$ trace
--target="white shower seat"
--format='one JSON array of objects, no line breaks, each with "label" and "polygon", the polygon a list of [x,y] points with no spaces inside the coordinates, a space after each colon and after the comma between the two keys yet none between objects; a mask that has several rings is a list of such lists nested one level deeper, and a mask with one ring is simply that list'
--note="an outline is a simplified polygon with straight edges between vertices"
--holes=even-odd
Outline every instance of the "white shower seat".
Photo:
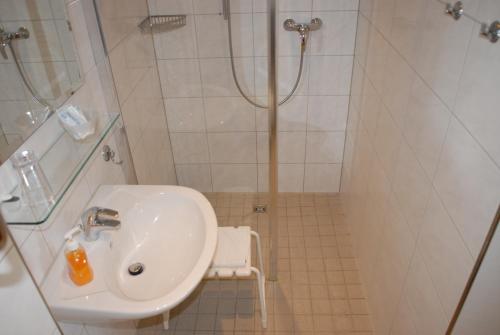
[{"label": "white shower seat", "polygon": [[[211,266],[207,272],[206,277],[211,278],[220,277],[218,278],[249,277],[254,272],[257,279],[261,312],[262,327],[267,329],[267,314],[265,294],[265,277],[264,272],[260,238],[258,234],[250,229],[247,225],[238,227],[218,227],[218,236],[216,252]],[[251,265],[251,236],[255,237],[257,246],[257,255],[260,270]]]}]

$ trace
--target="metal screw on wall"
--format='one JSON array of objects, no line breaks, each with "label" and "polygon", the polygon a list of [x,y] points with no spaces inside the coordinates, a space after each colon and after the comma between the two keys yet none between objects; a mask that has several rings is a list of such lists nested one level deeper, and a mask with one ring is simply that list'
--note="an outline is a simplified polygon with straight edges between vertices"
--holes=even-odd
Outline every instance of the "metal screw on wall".
[{"label": "metal screw on wall", "polygon": [[123,161],[118,159],[117,161],[116,156],[116,154],[114,150],[113,151],[109,145],[104,145],[102,150],[101,154],[105,162],[111,161],[115,164],[119,165],[122,164]]}]

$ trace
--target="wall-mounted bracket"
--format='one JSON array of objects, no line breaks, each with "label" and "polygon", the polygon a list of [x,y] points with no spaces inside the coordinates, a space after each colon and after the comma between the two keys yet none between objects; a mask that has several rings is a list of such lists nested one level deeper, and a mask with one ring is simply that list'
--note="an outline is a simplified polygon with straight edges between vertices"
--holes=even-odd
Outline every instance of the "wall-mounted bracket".
[{"label": "wall-mounted bracket", "polygon": [[490,42],[495,43],[500,39],[500,21],[495,21],[489,25],[485,23],[484,22],[481,26],[481,36],[487,38]]},{"label": "wall-mounted bracket", "polygon": [[449,15],[455,19],[455,20],[459,20],[464,14],[464,6],[462,2],[460,0],[453,5],[451,4],[447,4],[446,7],[445,13]]}]

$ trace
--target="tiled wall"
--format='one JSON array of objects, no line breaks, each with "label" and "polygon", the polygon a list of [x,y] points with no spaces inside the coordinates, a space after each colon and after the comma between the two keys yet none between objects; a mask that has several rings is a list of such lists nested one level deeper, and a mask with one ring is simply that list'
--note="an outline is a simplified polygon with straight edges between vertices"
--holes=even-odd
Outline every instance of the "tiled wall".
[{"label": "tiled wall", "polygon": [[[90,159],[47,222],[38,226],[28,226],[10,225],[9,228],[37,284],[43,288],[43,282],[57,254],[61,251],[64,240],[63,235],[76,224],[89,199],[98,187],[103,184],[125,184],[134,182],[134,176],[130,169],[126,140],[119,120],[116,125]],[[118,102],[114,89],[110,65],[103,52],[92,2],[87,0],[68,1],[67,8],[71,18],[78,46],[87,46],[86,53],[89,66],[84,78],[84,84],[67,102],[98,113],[119,112]],[[4,324],[12,325],[19,318],[27,329],[19,328],[11,334],[33,334],[29,326],[36,326],[39,333],[51,334],[53,326],[47,316],[47,312],[37,299],[26,273],[22,273],[22,265],[14,249],[5,256],[0,255],[0,294],[7,299],[14,293],[17,297],[11,301],[20,304],[15,315],[9,315],[13,318]],[[44,142],[49,141],[44,127],[53,127],[52,122],[47,122],[26,142],[25,147],[43,148]],[[118,165],[102,160],[100,153],[103,144],[108,144],[120,154],[125,164]],[[60,324],[65,334],[86,334],[82,325],[70,324]],[[115,332],[107,327],[95,327],[89,326],[85,329],[92,334]],[[12,277],[3,276],[11,271],[19,273],[22,280],[15,283],[2,281]],[[61,151],[57,153],[63,157],[69,153]],[[30,297],[23,300],[19,298],[26,295]],[[1,313],[2,317],[8,314]]]},{"label": "tiled wall", "polygon": [[146,0],[99,0],[97,2],[106,44],[123,117],[137,177],[140,184],[177,184],[163,102],[151,33],[144,33],[138,28],[138,24],[149,14]]},{"label": "tiled wall", "polygon": [[[51,317],[48,308],[44,303],[36,286],[29,274],[27,269],[18,252],[14,247],[10,239],[0,252],[0,300],[5,303],[0,305],[0,321],[2,325],[2,333],[9,334],[16,334],[25,335],[38,333],[51,335],[60,334],[55,323]],[[29,322],[25,322],[28,315],[30,319]]]},{"label": "tiled wall", "polygon": [[[347,219],[356,240],[361,272],[368,292],[376,334],[444,334],[445,330],[499,203],[500,195],[500,133],[497,128],[500,120],[498,91],[494,88],[500,75],[500,47],[479,37],[480,25],[466,17],[456,21],[443,14],[444,5],[437,0],[363,0],[360,6],[353,80],[341,190],[346,195]],[[466,12],[482,21],[490,22],[500,17],[499,1],[471,0],[464,2]]]},{"label": "tiled wall", "polygon": [[[254,108],[241,97],[235,86],[231,75],[226,21],[221,17],[221,0],[148,0],[151,14],[187,14],[187,26],[173,31],[158,31],[153,33],[178,182],[202,191],[244,192],[267,191],[268,157],[268,115],[266,110]],[[281,0],[280,5],[279,23],[290,17],[299,22],[309,22],[312,17],[320,17],[325,24],[320,31],[312,33],[308,47],[303,78],[295,97],[279,111],[279,189],[286,192],[337,192],[339,186],[353,57],[357,11],[357,0],[336,1],[306,0]],[[245,92],[262,104],[267,104],[267,54],[266,1],[232,0],[233,38],[238,77]],[[279,94],[283,98],[291,89],[296,77],[300,58],[298,33],[283,31],[280,23],[279,66]]]},{"label": "tiled wall", "polygon": [[[7,0],[0,3],[0,25],[5,31],[14,32],[22,26],[27,28],[30,33],[29,39],[17,40],[12,43],[21,61],[29,79],[40,95],[54,105],[63,102],[81,83],[81,72],[88,71],[88,65],[85,59],[79,59],[76,52],[74,40],[66,22],[67,18],[62,0],[29,1]],[[0,85],[0,107],[2,111],[0,118],[1,129],[0,138],[2,148],[0,159],[6,160],[17,146],[25,140],[39,124],[35,119],[43,116],[45,107],[40,105],[31,97],[31,93],[25,88],[14,62],[10,48],[6,48],[5,52],[8,58],[0,57],[0,74],[2,78]],[[27,116],[28,112],[32,112],[33,118]]]}]

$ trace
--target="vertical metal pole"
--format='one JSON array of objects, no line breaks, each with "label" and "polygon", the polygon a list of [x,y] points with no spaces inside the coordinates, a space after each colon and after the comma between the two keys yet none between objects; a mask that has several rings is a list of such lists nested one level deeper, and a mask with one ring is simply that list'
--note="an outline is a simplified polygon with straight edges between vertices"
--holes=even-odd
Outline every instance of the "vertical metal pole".
[{"label": "vertical metal pole", "polygon": [[446,335],[452,335],[454,328],[458,321],[460,314],[462,311],[466,302],[468,296],[473,286],[475,280],[481,267],[483,261],[487,253],[491,243],[500,224],[500,205],[493,221],[486,236],[479,254],[477,258],[462,294],[454,313],[447,328]]},{"label": "vertical metal pole", "polygon": [[270,265],[269,280],[276,281],[278,270],[278,215],[277,211],[278,199],[278,175],[277,134],[277,115],[279,102],[277,92],[278,87],[277,76],[277,33],[276,29],[277,11],[277,0],[268,0],[267,12],[268,16],[268,102],[269,124],[269,216],[270,238]]}]

